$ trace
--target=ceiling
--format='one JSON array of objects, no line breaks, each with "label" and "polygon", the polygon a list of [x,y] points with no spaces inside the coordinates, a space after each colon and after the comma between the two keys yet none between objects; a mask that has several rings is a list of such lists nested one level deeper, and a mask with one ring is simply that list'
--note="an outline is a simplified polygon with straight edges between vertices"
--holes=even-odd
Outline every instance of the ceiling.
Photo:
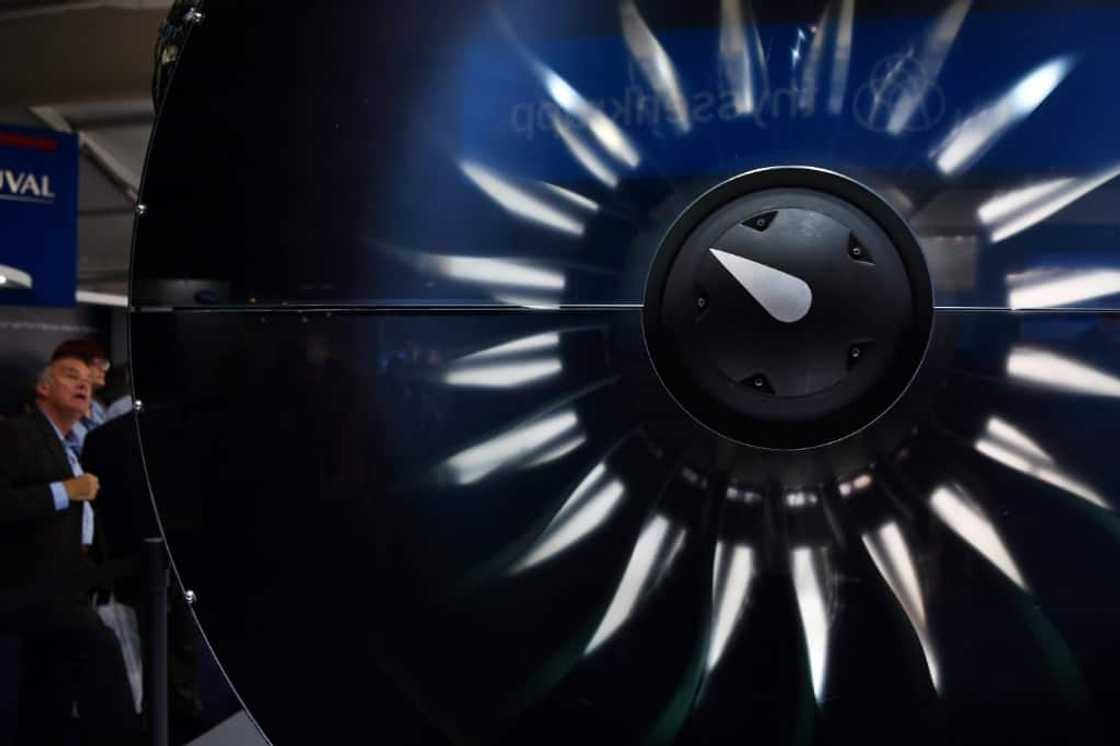
[{"label": "ceiling", "polygon": [[150,94],[154,47],[159,29],[172,0],[128,0],[53,2],[21,0],[0,0],[0,48],[5,49],[5,56],[21,64],[8,66],[0,80],[0,124],[45,127],[77,133],[80,146],[78,216],[78,283],[80,296],[85,300],[123,304],[127,286],[132,223],[136,197],[154,114]]}]

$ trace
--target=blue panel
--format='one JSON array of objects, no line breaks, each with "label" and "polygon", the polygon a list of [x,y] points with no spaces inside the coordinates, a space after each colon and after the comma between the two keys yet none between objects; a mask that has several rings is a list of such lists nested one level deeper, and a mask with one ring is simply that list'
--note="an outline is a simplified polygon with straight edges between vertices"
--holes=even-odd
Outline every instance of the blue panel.
[{"label": "blue panel", "polygon": [[0,305],[71,306],[75,303],[76,280],[77,212],[77,139],[75,135],[51,131],[4,126],[0,131],[0,275]]},{"label": "blue panel", "polygon": [[[657,29],[656,38],[673,70],[683,109],[651,86],[622,34],[542,41],[531,47],[501,35],[484,36],[464,49],[465,71],[458,85],[462,93],[462,149],[465,154],[524,177],[565,182],[585,180],[588,175],[556,130],[555,118],[587,142],[595,136],[548,83],[559,79],[607,116],[642,154],[631,169],[615,163],[621,173],[647,177],[724,175],[731,160],[743,171],[784,161],[872,171],[906,167],[909,177],[939,178],[935,159],[928,157],[949,130],[1051,62],[1067,61],[1068,73],[1028,130],[991,150],[980,175],[1093,171],[1116,160],[1120,139],[1095,128],[1105,122],[1120,123],[1120,99],[1099,95],[1118,59],[1114,36],[1120,9],[1090,8],[974,11],[961,26],[942,67],[930,70],[918,52],[939,19],[921,14],[859,19],[842,88],[835,76],[835,50],[823,44],[818,55],[813,48],[815,25],[787,23],[766,24],[759,29],[765,60],[755,62],[753,105],[736,105],[736,91],[720,58],[720,28]],[[925,96],[901,130],[892,132],[889,115],[906,93],[927,88]],[[536,13],[517,22],[539,28],[543,25]],[[1007,43],[1008,27],[1014,28],[1019,43]],[[822,32],[835,34],[835,19]],[[1032,80],[1041,89],[1045,74]]]}]

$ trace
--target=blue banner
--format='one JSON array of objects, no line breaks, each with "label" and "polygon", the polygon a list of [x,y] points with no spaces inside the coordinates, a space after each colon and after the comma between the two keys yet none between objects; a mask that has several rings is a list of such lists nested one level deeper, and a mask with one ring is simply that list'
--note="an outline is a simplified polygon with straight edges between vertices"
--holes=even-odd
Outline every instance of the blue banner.
[{"label": "blue banner", "polygon": [[0,305],[71,306],[75,303],[77,265],[77,184],[78,152],[76,136],[59,132],[0,125]]},{"label": "blue banner", "polygon": [[[935,47],[940,18],[905,14],[861,21],[845,56],[826,44],[817,50],[803,25],[763,25],[758,39],[744,38],[738,58],[727,54],[718,28],[658,30],[659,58],[637,59],[620,35],[543,42],[532,46],[493,40],[468,49],[464,59],[462,149],[466,157],[520,176],[572,184],[592,175],[613,182],[608,171],[653,177],[732,173],[780,163],[802,163],[852,172],[876,170],[934,176],[962,164],[942,153],[952,131],[996,107],[1013,108],[1036,96],[1046,102],[1031,114],[1031,125],[1000,141],[980,164],[988,174],[1087,173],[1117,161],[1120,98],[1099,94],[1110,89],[1120,60],[1115,34],[1120,15],[1110,6],[1053,11],[1027,8],[972,13],[944,49],[923,55],[922,49]],[[644,65],[654,68],[663,90],[652,90]],[[598,153],[603,143],[625,143],[627,149]],[[1015,42],[992,45],[1014,29]]]}]

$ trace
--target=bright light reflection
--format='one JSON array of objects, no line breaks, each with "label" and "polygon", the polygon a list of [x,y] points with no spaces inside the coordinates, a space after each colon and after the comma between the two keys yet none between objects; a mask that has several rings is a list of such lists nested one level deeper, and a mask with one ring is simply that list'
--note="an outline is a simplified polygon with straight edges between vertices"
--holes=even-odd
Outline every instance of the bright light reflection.
[{"label": "bright light reflection", "polygon": [[23,271],[7,265],[0,264],[0,286],[30,289],[33,287],[33,280],[31,275]]},{"label": "bright light reflection", "polygon": [[583,195],[563,187],[547,182],[541,182],[542,186],[556,195],[561,197],[577,207],[593,214],[598,212],[600,208],[598,203]]},{"label": "bright light reflection", "polygon": [[930,507],[941,521],[983,556],[1006,576],[1022,589],[1029,590],[1025,581],[1012,557],[993,526],[976,505],[961,492],[959,488],[943,485],[935,489],[930,498]]},{"label": "bright light reflection", "polygon": [[793,578],[805,641],[807,646],[814,693],[817,701],[822,701],[828,653],[828,638],[829,624],[823,586],[818,573],[818,560],[824,560],[818,556],[819,550],[803,547],[792,550],[792,566]]},{"label": "bright light reflection", "polygon": [[505,388],[519,386],[549,378],[561,372],[563,366],[558,356],[544,353],[559,347],[560,338],[556,331],[527,337],[472,353],[452,361],[443,376],[443,382],[453,386]]},{"label": "bright light reflection", "polygon": [[998,243],[1022,232],[1045,220],[1084,196],[1120,175],[1120,163],[1111,166],[1091,176],[1079,179],[1065,178],[1050,180],[997,195],[980,206],[977,211],[978,219],[989,228],[989,238],[992,243]]},{"label": "bright light reflection", "polygon": [[940,692],[940,680],[939,669],[930,637],[924,604],[914,562],[909,549],[898,526],[893,522],[885,525],[875,532],[862,534],[862,540],[879,572],[885,580],[906,614],[919,640],[934,689]]},{"label": "bright light reflection", "polygon": [[552,447],[555,441],[567,436],[578,427],[578,419],[574,411],[567,410],[518,427],[478,445],[465,450],[447,460],[444,465],[451,472],[456,483],[465,485],[477,482],[498,469],[515,466],[522,461],[530,460],[538,456],[540,451]]},{"label": "bright light reflection", "polygon": [[883,108],[884,98],[887,94],[909,84],[902,77],[907,68],[908,63],[912,58],[912,50],[906,54],[900,54],[884,75],[881,83],[873,87],[873,94],[870,121],[877,121],[879,112]]},{"label": "bright light reflection", "polygon": [[691,126],[687,103],[676,71],[671,60],[644,20],[635,4],[629,0],[624,0],[620,5],[621,21],[625,42],[647,81],[673,115],[670,120],[680,133],[690,132]]},{"label": "bright light reflection", "polygon": [[508,212],[526,220],[574,237],[581,237],[585,230],[584,223],[565,212],[545,202],[512,181],[481,165],[470,161],[463,161],[459,164],[463,173],[485,193]]},{"label": "bright light reflection", "polygon": [[1010,352],[1007,363],[1007,372],[1012,377],[1044,386],[1053,389],[1075,393],[1109,397],[1120,397],[1120,379],[1086,364],[1040,349],[1028,347],[1016,347]]},{"label": "bright light reflection", "polygon": [[520,40],[505,14],[495,4],[492,8],[497,25],[521,54],[525,62],[552,100],[567,114],[586,126],[601,147],[622,163],[632,168],[637,166],[641,159],[639,153],[617,124],[598,108],[586,99],[558,74],[538,59]]},{"label": "bright light reflection", "polygon": [[1090,487],[1067,476],[1046,463],[1039,463],[989,439],[981,438],[976,441],[975,446],[976,450],[994,460],[1020,472],[1036,478],[1103,508],[1111,509],[1110,505]]},{"label": "bright light reflection", "polygon": [[457,367],[445,373],[442,381],[449,385],[463,387],[498,388],[509,388],[522,386],[556,376],[564,369],[559,358],[549,358],[536,361],[502,364],[494,364]]},{"label": "bright light reflection", "polygon": [[815,109],[817,93],[817,82],[823,57],[824,47],[828,32],[831,15],[831,4],[825,8],[815,28],[805,67],[802,74],[800,104],[801,110],[809,114],[813,113]]},{"label": "bright light reflection", "polygon": [[796,508],[815,505],[819,502],[816,494],[804,491],[795,491],[786,494],[785,499],[787,507]]},{"label": "bright light reflection", "polygon": [[975,112],[954,129],[946,139],[931,154],[939,170],[947,176],[958,175],[969,167],[1015,125],[1030,115],[1057,87],[1074,67],[1074,58],[1067,56],[1051,60],[1032,71],[996,100]]},{"label": "bright light reflection", "polygon": [[680,474],[685,482],[694,487],[701,489],[705,489],[708,484],[707,479],[697,471],[687,466],[681,467]]},{"label": "bright light reflection", "polygon": [[546,528],[532,550],[510,570],[511,574],[518,573],[556,556],[591,534],[607,520],[621,502],[626,490],[618,479],[608,479],[604,464],[598,464],[580,483]]},{"label": "bright light reflection", "polygon": [[790,50],[791,58],[791,76],[796,70],[802,56],[801,48],[807,38],[803,29],[798,29],[794,45]]},{"label": "bright light reflection", "polygon": [[975,443],[976,450],[985,455],[1017,471],[1029,473],[1032,467],[1029,459],[986,438],[980,438]]},{"label": "bright light reflection", "polygon": [[534,468],[541,465],[555,461],[572,452],[587,442],[587,436],[581,433],[567,440],[561,442],[554,447],[542,453],[524,464],[521,468],[526,469]]},{"label": "bright light reflection", "polygon": [[761,495],[754,491],[733,484],[729,484],[725,492],[725,497],[734,502],[740,502],[746,504],[753,504],[761,502]]},{"label": "bright light reflection", "polygon": [[1008,445],[1021,452],[1048,461],[1053,461],[1048,453],[1024,433],[1005,421],[997,417],[991,417],[987,423],[986,430],[989,436]]},{"label": "bright light reflection", "polygon": [[584,652],[589,655],[611,638],[633,613],[641,597],[651,592],[664,577],[684,542],[685,532],[683,528],[672,530],[672,525],[664,516],[658,515],[650,520],[644,528],[632,553],[624,574],[605,615]]},{"label": "bright light reflection", "polygon": [[1037,183],[999,194],[984,202],[977,210],[977,216],[981,223],[988,226],[1004,221],[1041,201],[1045,200],[1062,191],[1074,182],[1074,178],[1060,178]]},{"label": "bright light reflection", "polygon": [[602,183],[609,189],[615,189],[619,182],[619,177],[579,135],[558,115],[552,115],[551,120],[555,130],[563,143],[575,160],[581,165],[595,178]]},{"label": "bright light reflection", "polygon": [[1052,485],[1105,509],[1111,509],[1110,505],[1090,487],[1070,477],[1059,470],[1052,457],[1026,435],[1008,423],[994,417],[989,420],[987,427],[987,437],[980,437],[975,444],[976,450],[994,460],[1020,472]]},{"label": "bright light reflection", "polygon": [[910,121],[936,83],[944,63],[970,9],[973,0],[956,0],[942,15],[927,39],[922,53],[917,61],[924,78],[920,86],[906,86],[904,94],[899,98],[888,119],[887,130],[891,135],[898,135],[906,131]]},{"label": "bright light reflection", "polygon": [[829,112],[835,116],[842,112],[844,99],[846,92],[849,68],[851,58],[855,0],[841,0],[833,64],[829,103]]},{"label": "bright light reflection", "polygon": [[548,291],[562,291],[566,285],[566,279],[562,273],[543,269],[527,262],[497,258],[441,255],[417,256],[422,266],[431,268],[438,273],[453,279],[486,285]]},{"label": "bright light reflection", "polygon": [[546,263],[493,257],[436,254],[371,242],[420,272],[482,287],[494,299],[502,303],[554,309],[559,306],[567,282],[564,272],[547,268]]},{"label": "bright light reflection", "polygon": [[558,332],[546,332],[521,338],[510,342],[487,348],[460,358],[463,362],[470,361],[474,362],[516,355],[529,352],[536,352],[558,348],[560,341],[560,336]]},{"label": "bright light reflection", "polygon": [[868,489],[873,484],[873,478],[870,473],[864,472],[850,480],[845,480],[837,482],[837,490],[842,497],[849,497],[854,494]]},{"label": "bright light reflection", "polygon": [[554,311],[560,309],[561,305],[549,298],[511,293],[502,293],[498,292],[493,294],[494,300],[501,304],[535,310]]},{"label": "bright light reflection", "polygon": [[757,104],[754,68],[758,69],[762,82],[766,79],[765,59],[750,0],[721,0],[720,34],[719,47],[724,72],[732,95],[735,112],[741,116],[753,113]]},{"label": "bright light reflection", "polygon": [[1120,270],[1094,270],[1085,272],[1071,273],[1062,276],[1026,283],[1012,289],[1009,293],[1009,304],[1012,309],[1033,308],[1049,308],[1067,305],[1120,293]]},{"label": "bright light reflection", "polygon": [[707,670],[711,671],[717,666],[735,629],[746,608],[749,589],[754,575],[754,557],[752,547],[740,544],[731,545],[730,552],[726,543],[722,540],[717,543],[713,567],[713,623],[707,660]]},{"label": "bright light reflection", "polygon": [[534,61],[532,68],[555,103],[567,113],[587,126],[589,130],[603,148],[620,162],[631,168],[637,167],[641,159],[639,153],[616,123],[600,110],[589,102],[561,77],[542,63]]}]

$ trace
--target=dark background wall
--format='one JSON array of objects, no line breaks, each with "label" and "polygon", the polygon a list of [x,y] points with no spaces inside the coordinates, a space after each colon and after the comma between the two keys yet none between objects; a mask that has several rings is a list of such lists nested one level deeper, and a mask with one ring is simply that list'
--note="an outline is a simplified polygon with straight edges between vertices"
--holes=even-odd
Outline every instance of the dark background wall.
[{"label": "dark background wall", "polygon": [[[55,347],[64,340],[75,338],[94,338],[112,352],[124,349],[123,340],[118,340],[116,346],[111,338],[113,309],[105,307],[80,304],[70,309],[10,307],[0,306],[0,416],[10,416],[19,413],[30,399],[36,377]],[[113,363],[124,362],[114,356]]]}]

